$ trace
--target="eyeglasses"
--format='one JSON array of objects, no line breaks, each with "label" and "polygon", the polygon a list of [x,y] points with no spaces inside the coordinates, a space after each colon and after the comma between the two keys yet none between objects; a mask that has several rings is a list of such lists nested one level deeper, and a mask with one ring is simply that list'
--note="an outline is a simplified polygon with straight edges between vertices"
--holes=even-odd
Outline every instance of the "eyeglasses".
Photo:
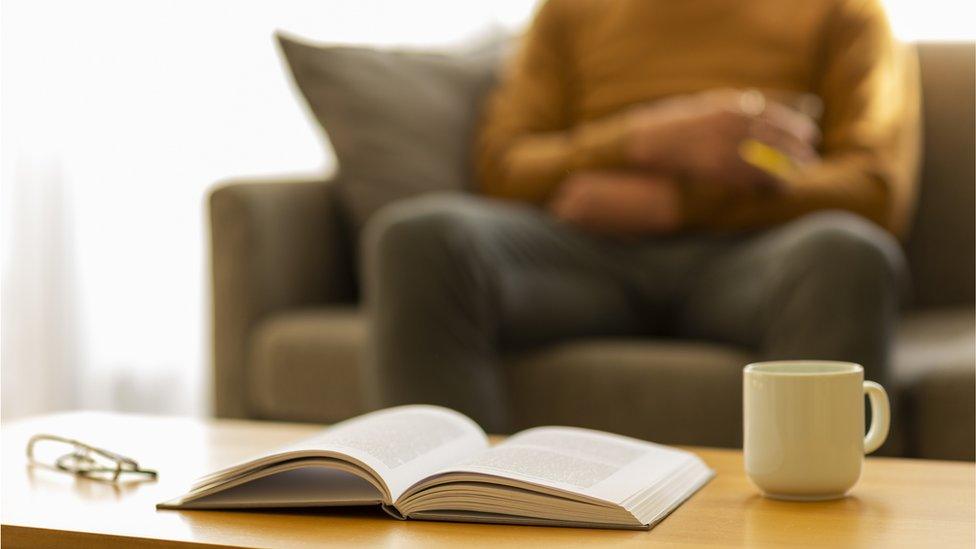
[{"label": "eyeglasses", "polygon": [[28,442],[26,450],[29,464],[64,472],[91,479],[109,482],[116,482],[124,475],[135,475],[137,480],[154,480],[157,476],[157,471],[140,468],[135,460],[109,451],[91,446],[75,440],[48,434],[33,435]]}]

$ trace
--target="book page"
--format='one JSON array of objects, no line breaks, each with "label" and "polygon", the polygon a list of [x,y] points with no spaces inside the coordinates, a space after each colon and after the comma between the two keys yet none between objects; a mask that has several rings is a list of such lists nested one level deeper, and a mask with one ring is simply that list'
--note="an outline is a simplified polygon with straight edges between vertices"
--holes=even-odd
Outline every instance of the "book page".
[{"label": "book page", "polygon": [[693,454],[659,445],[626,437],[584,429],[565,427],[542,427],[520,432],[486,452],[458,466],[449,468],[449,472],[479,473],[504,477],[553,488],[623,506],[629,498],[667,479],[690,461],[698,459]]},{"label": "book page", "polygon": [[281,452],[326,450],[343,453],[368,465],[383,479],[391,493],[392,501],[396,500],[405,488],[437,470],[469,459],[485,451],[488,446],[487,437],[477,424],[462,414],[442,407],[423,405],[408,405],[378,411],[339,423],[315,436],[285,448]]}]

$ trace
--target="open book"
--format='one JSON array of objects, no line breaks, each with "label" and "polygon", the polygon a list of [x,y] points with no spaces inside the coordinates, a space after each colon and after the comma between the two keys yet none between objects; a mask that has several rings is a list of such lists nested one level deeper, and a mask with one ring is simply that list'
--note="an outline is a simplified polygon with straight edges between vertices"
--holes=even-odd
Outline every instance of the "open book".
[{"label": "open book", "polygon": [[713,473],[695,454],[617,435],[570,427],[539,427],[518,433],[492,447],[478,425],[460,413],[434,406],[412,405],[377,411],[338,424],[310,438],[203,477],[183,497],[157,505],[165,509],[214,509],[378,505],[397,518],[522,524],[650,529],[712,478]]}]

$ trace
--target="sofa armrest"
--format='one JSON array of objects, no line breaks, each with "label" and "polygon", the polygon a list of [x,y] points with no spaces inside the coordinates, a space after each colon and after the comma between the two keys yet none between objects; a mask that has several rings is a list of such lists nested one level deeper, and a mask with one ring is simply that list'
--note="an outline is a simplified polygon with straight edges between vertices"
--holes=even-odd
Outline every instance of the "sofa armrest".
[{"label": "sofa armrest", "polygon": [[259,320],[276,311],[333,303],[347,303],[356,300],[354,270],[333,182],[324,180],[226,181],[213,189],[209,196],[213,297],[213,349],[215,412],[218,417],[249,417],[245,393],[245,371],[252,328]]}]

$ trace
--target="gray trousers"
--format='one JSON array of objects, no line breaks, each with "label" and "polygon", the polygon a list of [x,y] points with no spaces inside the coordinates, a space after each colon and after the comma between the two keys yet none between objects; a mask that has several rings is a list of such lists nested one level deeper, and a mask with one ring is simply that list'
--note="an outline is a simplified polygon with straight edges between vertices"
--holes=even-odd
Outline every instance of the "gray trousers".
[{"label": "gray trousers", "polygon": [[764,359],[833,359],[862,363],[867,378],[885,383],[900,290],[905,281],[905,266],[900,247],[888,233],[855,215],[842,212],[816,213],[771,230],[743,235],[679,235],[624,241],[591,235],[559,221],[534,207],[464,195],[434,195],[409,200],[387,207],[370,222],[363,239],[365,287],[370,319],[369,359],[378,406],[423,402],[448,406],[469,415],[490,432],[506,432],[508,406],[499,365],[501,356],[568,339],[599,336],[668,337],[721,342],[752,350]]}]

